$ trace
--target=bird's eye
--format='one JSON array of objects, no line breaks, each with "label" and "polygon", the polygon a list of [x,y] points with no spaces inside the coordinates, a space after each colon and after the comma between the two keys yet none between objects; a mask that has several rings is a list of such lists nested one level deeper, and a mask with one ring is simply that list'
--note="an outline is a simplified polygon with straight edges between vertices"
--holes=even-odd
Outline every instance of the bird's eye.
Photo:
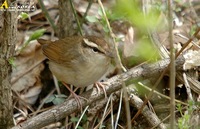
[{"label": "bird's eye", "polygon": [[93,52],[95,52],[96,53],[100,51],[95,47],[92,48]]}]

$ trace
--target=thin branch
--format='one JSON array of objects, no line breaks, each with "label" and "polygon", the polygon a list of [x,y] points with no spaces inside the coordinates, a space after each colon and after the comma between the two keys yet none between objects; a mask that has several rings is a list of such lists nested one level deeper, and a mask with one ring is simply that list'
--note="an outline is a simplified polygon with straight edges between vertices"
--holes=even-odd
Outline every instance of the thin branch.
[{"label": "thin branch", "polygon": [[98,2],[102,10],[103,15],[106,21],[106,23],[108,27],[110,35],[112,39],[116,54],[115,55],[115,61],[118,66],[118,68],[121,68],[125,73],[127,71],[123,65],[122,65],[118,50],[117,45],[115,44],[117,44],[116,40],[115,36],[116,37],[114,33],[112,31],[110,24],[106,15],[105,10],[101,1],[102,0],[98,0]]},{"label": "thin branch", "polygon": [[[192,96],[190,84],[189,83],[185,72],[183,72],[183,76],[184,82],[186,89],[187,94],[188,96],[188,100],[194,102],[194,100]],[[185,71],[185,65],[184,63],[183,68]]]},{"label": "thin branch", "polygon": [[90,9],[93,2],[93,0],[89,0],[89,4],[88,5],[85,13],[84,14],[80,25],[81,25],[82,28],[82,25],[84,22],[89,11],[89,9]]},{"label": "thin branch", "polygon": [[200,27],[199,27],[190,39],[185,43],[184,44],[180,51],[178,53],[177,52],[175,57],[177,58],[183,51],[192,41],[195,37],[196,39],[196,37],[200,31]]},{"label": "thin branch", "polygon": [[44,5],[43,1],[42,0],[38,0],[38,2],[42,10],[42,11],[49,22],[49,23],[53,29],[54,31],[55,33],[57,28],[54,23],[54,22],[51,18],[47,10]]},{"label": "thin branch", "polygon": [[[102,0],[98,0],[98,2],[102,10],[103,15],[106,21],[106,23],[108,27],[110,35],[113,41],[113,43],[115,50],[115,61],[117,65],[117,66],[120,70],[120,74],[123,72],[121,71],[125,72],[127,71],[123,65],[120,58],[118,49],[116,41],[116,40],[115,36],[116,37],[112,31],[110,24],[106,15],[105,10],[101,1]],[[127,125],[128,129],[129,129],[133,128],[131,126],[130,108],[129,104],[128,99],[127,91],[125,83],[121,80],[122,82],[121,81],[123,89],[123,90],[125,101],[126,116],[127,118]]]},{"label": "thin branch", "polygon": [[[139,111],[138,109],[138,111],[132,119],[131,122],[133,122],[139,115],[143,109],[145,105],[146,105],[148,101],[151,97],[153,94],[153,93],[160,82],[164,76],[169,67],[170,63],[169,64],[163,71],[157,80],[152,88],[151,92],[149,93],[146,99],[140,109]],[[198,28],[196,32],[194,34],[184,45],[181,49],[176,55],[175,57],[177,60],[178,57],[181,53],[191,42],[198,34],[200,30],[200,28]]]},{"label": "thin branch", "polygon": [[[160,96],[169,100],[171,100],[170,97],[167,96],[155,90],[154,93]],[[148,86],[146,86],[140,82],[138,82],[138,84],[149,91],[151,91],[151,87],[150,89]],[[176,99],[175,98],[175,102],[179,103],[186,106],[190,106],[188,104]]]},{"label": "thin branch", "polygon": [[76,11],[72,2],[72,0],[69,0],[70,2],[71,7],[75,18],[76,20],[77,26],[78,24],[78,29],[81,35],[83,36],[83,32],[78,18]]},{"label": "thin branch", "polygon": [[175,128],[176,119],[175,118],[175,81],[176,77],[175,60],[175,53],[173,37],[173,19],[172,15],[173,11],[172,6],[173,8],[173,4],[172,0],[168,0],[168,17],[169,31],[169,35],[170,51],[170,61],[171,59],[170,68],[170,99],[171,97],[170,106],[170,115],[171,113],[170,122],[170,128],[173,129]]}]

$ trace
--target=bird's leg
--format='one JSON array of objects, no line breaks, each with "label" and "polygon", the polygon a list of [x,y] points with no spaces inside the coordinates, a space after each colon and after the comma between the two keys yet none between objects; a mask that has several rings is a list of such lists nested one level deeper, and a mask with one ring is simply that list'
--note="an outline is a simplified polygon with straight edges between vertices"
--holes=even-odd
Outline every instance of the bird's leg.
[{"label": "bird's leg", "polygon": [[101,87],[104,93],[106,99],[107,97],[108,99],[107,94],[105,89],[105,85],[108,85],[109,84],[105,82],[98,82],[94,83],[94,85],[97,89],[99,95],[100,91],[100,89]]},{"label": "bird's leg", "polygon": [[83,100],[89,101],[87,99],[83,97],[78,95],[72,90],[71,91],[71,87],[70,89],[69,86],[64,82],[62,82],[65,87],[69,90],[77,102],[78,103],[78,107],[80,107],[81,108],[81,112],[82,110],[82,105],[80,101],[80,98],[85,99]]}]

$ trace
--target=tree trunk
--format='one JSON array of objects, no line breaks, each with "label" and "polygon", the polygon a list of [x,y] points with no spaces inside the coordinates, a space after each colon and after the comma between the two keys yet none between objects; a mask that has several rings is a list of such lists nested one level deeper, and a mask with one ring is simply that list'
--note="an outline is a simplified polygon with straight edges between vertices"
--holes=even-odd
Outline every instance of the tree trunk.
[{"label": "tree trunk", "polygon": [[71,36],[75,34],[76,33],[73,23],[75,23],[75,19],[72,11],[72,8],[71,8],[69,0],[59,0],[58,5],[59,3],[59,17],[58,32],[59,38],[63,38],[67,36]]},{"label": "tree trunk", "polygon": [[[13,116],[12,97],[11,87],[10,78],[11,70],[12,70],[11,66],[11,62],[9,63],[11,60],[12,55],[13,57],[16,39],[17,27],[17,13],[13,11],[9,11],[6,9],[8,11],[0,11],[0,56],[0,129],[10,129],[13,125]],[[0,3],[2,3],[5,1],[0,0]]]}]

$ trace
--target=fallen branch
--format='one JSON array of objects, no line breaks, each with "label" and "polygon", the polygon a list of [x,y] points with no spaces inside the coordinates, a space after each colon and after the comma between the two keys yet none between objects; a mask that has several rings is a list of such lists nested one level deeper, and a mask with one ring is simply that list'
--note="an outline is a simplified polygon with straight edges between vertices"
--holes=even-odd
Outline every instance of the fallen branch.
[{"label": "fallen branch", "polygon": [[[75,112],[76,112],[80,111],[79,106],[74,98],[73,98],[66,100],[64,103],[54,107],[53,108],[38,115],[27,120],[12,128],[13,129],[37,129],[45,126],[58,121]],[[168,65],[170,61],[168,60],[170,59],[164,59],[166,60],[161,60],[155,63],[149,64],[144,64],[140,66],[135,67],[131,69],[127,72],[120,75],[117,75],[107,80],[108,84],[105,88],[107,95],[108,95],[121,89],[122,87],[121,85],[122,81],[126,82],[132,80],[130,79],[146,78],[144,79],[149,78],[153,76],[159,75]],[[81,103],[83,108],[100,99],[104,99],[104,93],[102,90],[99,94],[96,88],[94,88],[82,94],[81,96],[89,100],[87,101],[81,98],[80,101]],[[181,56],[176,60],[176,64],[177,70],[182,70],[182,66],[184,62],[184,58]]]}]

